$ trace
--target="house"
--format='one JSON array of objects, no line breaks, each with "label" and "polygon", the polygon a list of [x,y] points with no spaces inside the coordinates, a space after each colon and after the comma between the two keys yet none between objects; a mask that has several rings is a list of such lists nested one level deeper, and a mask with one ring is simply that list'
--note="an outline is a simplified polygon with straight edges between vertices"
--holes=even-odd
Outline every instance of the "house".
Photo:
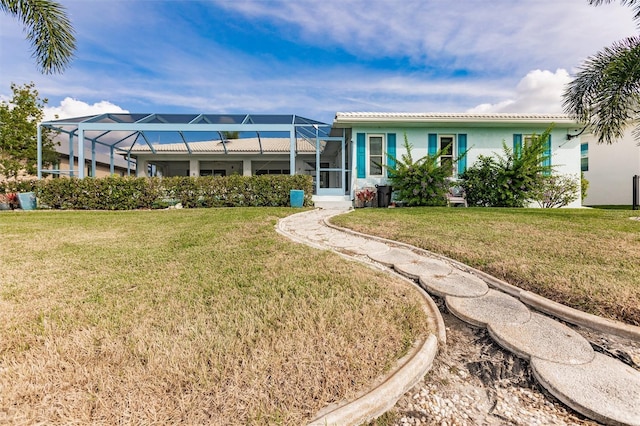
[{"label": "house", "polygon": [[634,175],[640,175],[640,147],[633,136],[633,129],[629,128],[623,137],[610,145],[597,143],[597,138],[591,134],[581,135],[581,168],[589,184],[586,197],[582,204],[589,206],[602,205],[631,205],[633,201],[633,189],[632,180]]},{"label": "house", "polygon": [[[383,184],[388,181],[387,171],[379,164],[386,164],[389,160],[386,153],[398,158],[405,154],[404,135],[413,146],[412,153],[415,159],[443,150],[440,161],[452,161],[466,151],[466,155],[453,167],[452,177],[456,178],[481,155],[488,156],[503,152],[503,143],[516,150],[534,134],[540,134],[553,124],[548,151],[550,155],[550,163],[556,173],[580,177],[580,125],[566,115],[558,114],[485,114],[463,113],[404,113],[338,112],[333,123],[334,129],[345,129],[348,140],[352,141],[350,157],[356,160],[349,166],[352,173],[352,190]],[[580,207],[579,199],[570,207]]]},{"label": "house", "polygon": [[[102,152],[97,152],[95,156],[95,169],[90,159],[85,159],[83,167],[85,176],[105,177],[113,175],[122,176],[128,176],[136,174],[134,162],[127,162],[123,157],[115,157],[113,163],[113,169],[111,166],[111,160],[109,156]],[[48,173],[51,177],[56,178],[62,176],[78,176],[79,167],[78,156],[73,151],[69,152],[69,143],[67,138],[57,138],[58,145],[55,148],[59,155],[58,161],[47,169],[43,169],[43,173]],[[69,160],[73,156],[73,163]]]},{"label": "house", "polygon": [[[556,173],[580,176],[580,126],[566,115],[512,114],[337,112],[331,125],[295,115],[215,114],[106,114],[45,122],[40,125],[69,135],[69,147],[82,163],[89,157],[92,165],[97,164],[97,156],[101,149],[108,154],[110,165],[116,156],[136,162],[138,176],[192,176],[242,174],[308,174],[314,177],[314,200],[351,203],[357,189],[387,183],[387,172],[380,165],[388,162],[387,153],[399,157],[404,153],[403,140],[405,133],[417,158],[441,150],[445,152],[440,161],[452,161],[461,153],[467,153],[451,172],[456,178],[481,155],[491,155],[502,152],[503,142],[513,148],[527,143],[531,135],[542,133],[553,124],[549,149],[551,163]],[[79,178],[88,175],[84,168],[77,170]],[[578,200],[572,206],[581,205]]]}]

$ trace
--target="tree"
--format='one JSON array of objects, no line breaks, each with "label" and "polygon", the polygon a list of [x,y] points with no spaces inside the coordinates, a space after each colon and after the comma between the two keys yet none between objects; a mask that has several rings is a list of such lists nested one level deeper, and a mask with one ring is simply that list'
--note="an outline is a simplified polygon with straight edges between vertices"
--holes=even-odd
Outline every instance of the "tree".
[{"label": "tree", "polygon": [[32,55],[36,60],[41,72],[47,74],[63,72],[70,62],[76,47],[73,28],[63,6],[52,0],[0,0],[0,10],[14,16],[23,24],[26,34],[26,38],[30,41],[32,48]]},{"label": "tree", "polygon": [[[611,144],[617,139],[623,136],[625,129],[631,121],[640,118],[640,37],[633,36],[615,43],[590,57],[581,65],[577,74],[567,88],[563,96],[563,104],[565,112],[587,125],[596,136],[599,143]],[[640,21],[640,0],[621,0],[621,4],[630,6],[634,11],[634,20]],[[606,3],[610,3],[614,0],[588,0],[590,4],[597,6]],[[636,127],[635,132],[636,139],[640,138],[640,127]]]},{"label": "tree", "polygon": [[[23,172],[32,175],[37,174],[37,124],[43,119],[43,109],[48,100],[40,98],[33,82],[24,86],[10,85],[14,97],[8,102],[0,101],[0,178],[17,179]],[[55,162],[58,157],[52,137],[51,131],[44,129],[42,136],[42,145],[43,165],[47,166]]]}]

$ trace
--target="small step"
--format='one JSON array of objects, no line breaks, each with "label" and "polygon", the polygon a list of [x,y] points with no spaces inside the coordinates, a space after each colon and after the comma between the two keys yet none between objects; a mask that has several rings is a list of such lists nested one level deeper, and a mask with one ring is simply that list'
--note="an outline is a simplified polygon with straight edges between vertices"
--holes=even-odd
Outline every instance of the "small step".
[{"label": "small step", "polygon": [[314,195],[312,198],[315,207],[330,210],[347,210],[353,207],[353,203],[349,196],[324,196]]}]

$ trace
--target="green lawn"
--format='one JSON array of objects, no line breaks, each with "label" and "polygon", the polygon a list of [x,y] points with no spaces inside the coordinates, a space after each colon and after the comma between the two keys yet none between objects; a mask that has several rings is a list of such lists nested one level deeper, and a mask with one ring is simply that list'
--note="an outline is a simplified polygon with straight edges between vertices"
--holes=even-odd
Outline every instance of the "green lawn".
[{"label": "green lawn", "polygon": [[416,301],[416,289],[333,254],[290,242],[273,230],[277,219],[293,212],[283,208],[237,208],[130,212],[1,212],[0,219],[2,278],[0,282],[0,423],[77,423],[302,424],[326,404],[353,396],[382,374],[418,339],[427,335],[426,317]]},{"label": "green lawn", "polygon": [[333,223],[366,233],[405,242],[455,259],[482,270],[518,286],[554,300],[585,311],[640,326],[640,221],[629,219],[640,214],[631,210],[568,209],[418,208],[397,208],[393,209],[358,209],[351,214],[334,217]]}]

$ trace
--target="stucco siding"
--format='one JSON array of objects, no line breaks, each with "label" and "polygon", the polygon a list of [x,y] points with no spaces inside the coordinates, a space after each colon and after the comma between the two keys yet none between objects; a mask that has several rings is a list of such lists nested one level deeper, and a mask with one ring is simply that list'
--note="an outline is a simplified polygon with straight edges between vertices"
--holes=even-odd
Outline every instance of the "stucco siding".
[{"label": "stucco siding", "polygon": [[[373,126],[353,126],[352,131],[353,146],[357,134],[362,132],[366,135],[377,134],[385,135],[391,133],[396,133],[396,158],[401,158],[406,152],[404,145],[404,134],[412,146],[412,155],[415,160],[428,154],[428,134],[433,133],[440,135],[452,135],[467,134],[467,167],[471,167],[480,155],[489,156],[503,154],[503,141],[509,149],[513,149],[513,134],[527,135],[532,134],[540,134],[545,131],[546,127],[534,127],[530,126],[516,127],[420,127],[411,127],[405,128],[398,126],[381,127]],[[551,163],[554,169],[554,173],[571,175],[577,178],[580,176],[580,138],[567,139],[567,129],[561,128],[552,130],[551,139],[552,143],[551,150],[552,156]],[[369,187],[387,183],[387,177],[366,176],[365,178],[354,179],[354,189]],[[571,207],[580,207],[580,200],[571,204]],[[354,159],[357,153],[352,146]],[[460,154],[454,150],[454,156]],[[357,172],[352,175],[357,176]]]},{"label": "stucco siding", "polygon": [[611,145],[598,144],[595,136],[587,135],[582,137],[582,143],[588,143],[588,171],[584,171],[585,178],[590,182],[584,204],[589,205],[632,205],[632,177],[640,174],[640,149],[633,137],[630,129],[624,137]]}]

